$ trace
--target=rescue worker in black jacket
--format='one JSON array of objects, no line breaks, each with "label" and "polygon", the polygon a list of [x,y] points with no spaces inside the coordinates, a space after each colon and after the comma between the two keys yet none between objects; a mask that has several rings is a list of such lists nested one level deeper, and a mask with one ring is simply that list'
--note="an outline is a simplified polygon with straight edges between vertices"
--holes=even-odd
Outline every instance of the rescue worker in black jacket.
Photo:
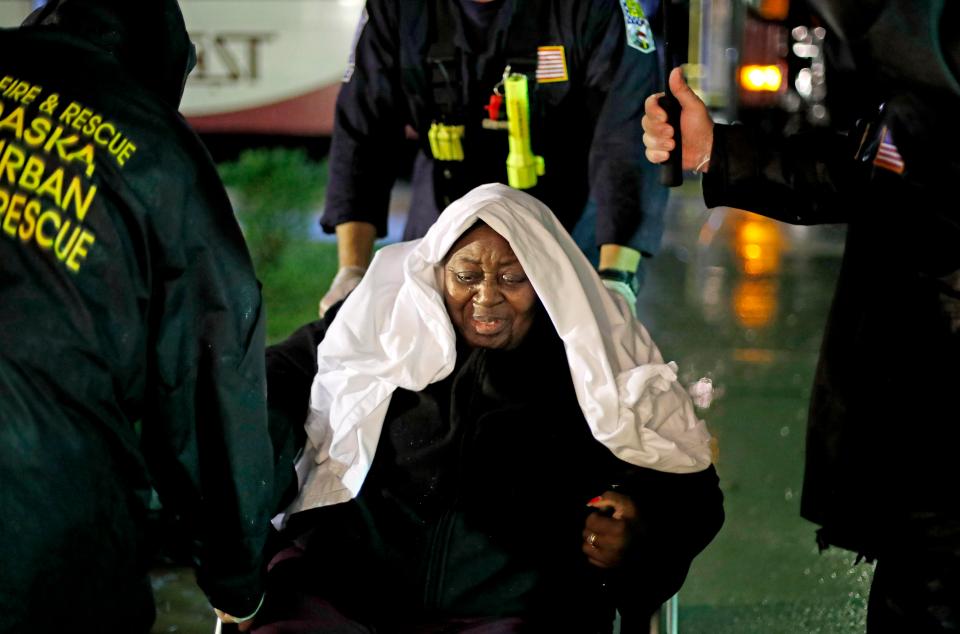
[{"label": "rescue worker in black jacket", "polygon": [[[960,6],[941,0],[875,0],[856,2],[821,0],[810,3],[828,30],[827,64],[833,128],[776,140],[745,126],[713,125],[705,108],[674,69],[670,82],[682,105],[683,164],[688,169],[702,163],[704,195],[707,206],[732,205],[795,224],[848,222],[846,249],[824,338],[811,401],[801,513],[819,526],[818,543],[852,550],[877,562],[868,609],[868,632],[954,632],[960,629],[960,497],[955,466],[960,434],[955,393],[960,381],[960,214],[953,200],[960,169],[956,148],[960,135]],[[651,98],[644,119],[647,156],[661,162],[675,145],[661,108]]]},{"label": "rescue worker in black jacket", "polygon": [[[337,233],[340,269],[321,305],[321,314],[355,287],[370,261],[375,237],[386,235],[389,197],[402,159],[405,136],[416,138],[421,148],[415,160],[411,204],[403,239],[421,238],[445,206],[481,183],[507,181],[508,132],[502,128],[507,108],[497,106],[506,70],[529,78],[532,153],[543,158],[545,170],[528,192],[545,202],[598,265],[609,285],[631,296],[641,254],[651,255],[659,248],[667,190],[659,185],[656,170],[644,159],[639,122],[643,100],[657,88],[658,64],[652,33],[638,1],[631,0],[425,0],[397,2],[368,0],[358,27],[354,49],[337,101],[326,204],[321,223],[325,231]],[[463,157],[437,156],[430,143],[431,127],[458,135]],[[576,227],[590,197],[595,222]]]},{"label": "rescue worker in black jacket", "polygon": [[197,549],[198,581],[214,607],[239,618],[253,614],[262,598],[262,550],[272,509],[272,458],[266,420],[262,305],[257,281],[231,206],[207,152],[176,110],[194,53],[176,0],[53,0],[18,29],[0,32],[0,376],[0,633],[76,631],[129,633],[149,631],[154,617],[145,521],[153,484],[165,505],[186,519]]}]

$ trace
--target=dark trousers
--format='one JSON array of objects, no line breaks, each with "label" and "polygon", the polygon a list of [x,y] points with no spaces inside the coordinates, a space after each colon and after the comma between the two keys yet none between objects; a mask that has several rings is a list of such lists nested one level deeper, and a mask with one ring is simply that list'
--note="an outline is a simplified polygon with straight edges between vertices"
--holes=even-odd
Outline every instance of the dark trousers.
[{"label": "dark trousers", "polygon": [[904,536],[903,548],[879,555],[869,599],[867,625],[867,634],[918,634],[952,632],[960,632],[960,519],[946,519],[940,514],[915,514],[910,520],[910,529]]},{"label": "dark trousers", "polygon": [[268,591],[263,605],[254,622],[252,634],[311,634],[321,632],[332,634],[448,634],[454,632],[461,634],[518,634],[538,631],[516,617],[494,618],[453,618],[424,623],[407,623],[391,622],[389,612],[377,611],[377,626],[360,617],[349,615],[316,588],[322,584],[305,582],[305,578],[326,575],[332,584],[336,582],[337,569],[324,569],[305,557],[305,551],[297,545],[292,545],[277,554],[271,562],[268,580]]}]

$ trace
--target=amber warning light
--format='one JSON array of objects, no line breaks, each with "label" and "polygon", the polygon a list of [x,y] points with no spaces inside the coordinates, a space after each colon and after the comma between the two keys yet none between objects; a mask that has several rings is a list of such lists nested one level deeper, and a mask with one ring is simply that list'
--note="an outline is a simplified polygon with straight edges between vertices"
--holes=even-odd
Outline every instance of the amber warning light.
[{"label": "amber warning light", "polygon": [[758,92],[775,92],[779,91],[782,81],[782,74],[780,68],[775,65],[762,66],[760,65],[747,65],[740,68],[740,83],[743,88],[749,91]]}]

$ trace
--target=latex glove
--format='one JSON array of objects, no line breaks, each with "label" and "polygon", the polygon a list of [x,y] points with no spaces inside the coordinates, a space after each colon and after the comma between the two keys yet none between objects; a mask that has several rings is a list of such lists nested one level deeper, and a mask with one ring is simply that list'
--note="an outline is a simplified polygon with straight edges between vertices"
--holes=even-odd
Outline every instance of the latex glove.
[{"label": "latex glove", "polygon": [[611,243],[600,244],[598,274],[607,288],[616,292],[625,298],[633,316],[636,317],[636,302],[638,289],[636,279],[636,274],[642,258],[641,252],[630,247]]},{"label": "latex glove", "polygon": [[366,270],[364,267],[354,266],[344,266],[339,269],[327,292],[321,300],[319,304],[319,316],[322,318],[327,310],[334,305],[345,298],[359,283]]},{"label": "latex glove", "polygon": [[630,309],[632,315],[636,318],[636,307],[637,297],[631,285],[626,282],[608,279],[603,279],[602,282],[607,289],[614,291],[621,295],[626,301]]},{"label": "latex glove", "polygon": [[601,268],[597,273],[603,281],[603,285],[612,291],[619,293],[621,297],[627,300],[627,304],[630,308],[630,312],[635,318],[637,315],[637,300],[636,279],[635,274],[631,271],[627,271],[620,268]]},{"label": "latex glove", "polygon": [[587,505],[601,511],[589,514],[585,520],[582,549],[590,564],[600,568],[614,568],[622,563],[629,548],[637,525],[637,509],[632,499],[626,495],[613,491],[607,491],[601,495],[589,501]]}]

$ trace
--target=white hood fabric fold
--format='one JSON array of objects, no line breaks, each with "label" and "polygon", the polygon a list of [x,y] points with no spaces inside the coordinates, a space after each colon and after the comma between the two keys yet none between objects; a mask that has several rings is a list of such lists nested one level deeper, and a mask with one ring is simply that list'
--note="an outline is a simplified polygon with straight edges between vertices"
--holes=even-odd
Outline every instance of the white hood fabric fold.
[{"label": "white hood fabric fold", "polygon": [[297,465],[301,493],[285,514],[346,501],[358,494],[374,458],[391,395],[397,387],[417,392],[451,374],[456,360],[455,332],[444,305],[440,267],[452,244],[479,219],[508,240],[564,344],[579,404],[594,437],[623,461],[672,474],[705,470],[712,460],[706,425],[696,417],[690,397],[678,382],[675,363],[665,363],[645,328],[634,318],[622,297],[607,290],[586,258],[547,207],[533,197],[501,184],[480,186],[448,207],[423,239],[384,247],[378,252],[361,283],[346,300],[318,348],[318,371],[312,387],[310,412],[306,424],[308,444]]}]

